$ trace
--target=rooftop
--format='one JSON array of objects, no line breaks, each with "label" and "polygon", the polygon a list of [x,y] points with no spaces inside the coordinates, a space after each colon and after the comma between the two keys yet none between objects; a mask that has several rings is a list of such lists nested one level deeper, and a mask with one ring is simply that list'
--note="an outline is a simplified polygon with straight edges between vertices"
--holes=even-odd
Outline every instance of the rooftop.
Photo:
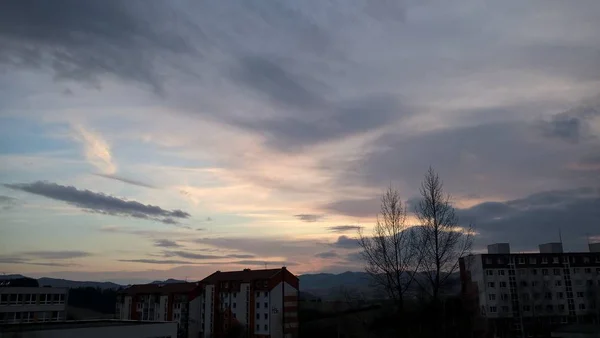
[{"label": "rooftop", "polygon": [[24,323],[12,324],[4,324],[0,325],[0,332],[11,332],[34,331],[46,330],[65,329],[94,328],[92,327],[121,326],[146,325],[152,325],[169,324],[174,322],[159,322],[128,320],[119,320],[101,319],[99,320],[79,320],[73,321],[51,322]]},{"label": "rooftop", "polygon": [[200,284],[197,282],[186,282],[182,283],[178,283],[156,284],[139,284],[133,285],[119,292],[125,294],[159,294],[182,293],[186,293],[191,292],[197,288]]},{"label": "rooftop", "polygon": [[224,272],[218,271],[210,275],[201,281],[203,283],[213,283],[221,281],[236,281],[249,282],[254,280],[263,279],[268,279],[276,275],[282,271],[286,270],[284,266],[283,268],[270,269],[266,269],[256,270],[246,269],[239,271],[228,271]]}]

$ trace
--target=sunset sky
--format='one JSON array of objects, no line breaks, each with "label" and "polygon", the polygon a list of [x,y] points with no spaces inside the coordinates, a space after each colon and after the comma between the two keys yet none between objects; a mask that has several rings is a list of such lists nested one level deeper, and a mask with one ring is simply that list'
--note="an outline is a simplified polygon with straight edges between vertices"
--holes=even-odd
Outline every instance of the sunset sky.
[{"label": "sunset sky", "polygon": [[534,251],[539,243],[557,241],[560,228],[567,250],[585,250],[586,241],[600,238],[600,1],[470,1],[414,0],[146,1],[10,0],[0,2],[0,273],[126,282],[171,278],[199,279],[216,270],[287,266],[294,273],[361,271],[354,238],[360,225],[368,232],[375,219],[381,192],[390,185],[398,189],[410,208],[418,194],[419,182],[431,164],[453,196],[462,224],[473,223],[476,229],[475,250],[493,242],[510,241],[514,251]]}]

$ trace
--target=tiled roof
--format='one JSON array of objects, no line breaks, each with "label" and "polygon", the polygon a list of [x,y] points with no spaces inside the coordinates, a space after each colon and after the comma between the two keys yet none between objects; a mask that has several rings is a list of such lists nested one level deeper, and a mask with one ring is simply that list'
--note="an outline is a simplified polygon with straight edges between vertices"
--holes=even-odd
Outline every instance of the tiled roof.
[{"label": "tiled roof", "polygon": [[201,283],[213,283],[221,281],[237,281],[248,282],[253,280],[262,279],[268,279],[272,277],[283,270],[281,267],[276,269],[272,269],[252,270],[248,269],[240,271],[232,271],[222,272],[218,271],[210,275],[201,281]]},{"label": "tiled roof", "polygon": [[139,294],[159,294],[182,293],[187,293],[192,291],[199,286],[199,282],[193,282],[187,283],[179,283],[157,284],[143,284],[133,285],[125,289],[120,292],[121,293],[132,295]]}]

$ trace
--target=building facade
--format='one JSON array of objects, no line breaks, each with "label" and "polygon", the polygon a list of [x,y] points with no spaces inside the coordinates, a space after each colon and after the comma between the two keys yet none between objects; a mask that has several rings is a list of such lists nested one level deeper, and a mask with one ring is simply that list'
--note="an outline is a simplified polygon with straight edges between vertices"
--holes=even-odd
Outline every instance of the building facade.
[{"label": "building facade", "polygon": [[296,337],[298,330],[298,303],[299,279],[284,267],[279,269],[250,270],[223,272],[218,271],[201,281],[205,286],[205,298],[202,321],[204,330],[204,337],[222,337],[226,335],[232,330],[238,330],[244,332],[245,336],[259,338],[265,337],[278,338]]},{"label": "building facade", "polygon": [[203,301],[203,293],[204,289],[200,283],[190,283],[150,284],[134,285],[124,290],[120,291],[117,297],[115,318],[123,320],[132,320],[156,322],[164,321],[173,322],[177,322],[178,332],[176,337],[189,338],[196,338],[201,337],[201,329],[199,320],[201,316],[201,305]]},{"label": "building facade", "polygon": [[563,252],[561,243],[541,244],[539,253],[511,253],[508,242],[488,246],[488,253],[462,257],[459,262],[461,276],[463,297],[477,312],[476,316],[479,323],[474,327],[486,327],[487,336],[506,337],[533,337],[541,335],[551,328],[572,323],[600,322],[600,243],[590,244],[588,252]]},{"label": "building facade", "polygon": [[66,308],[68,292],[67,288],[61,288],[39,287],[37,280],[26,278],[14,279],[0,280],[0,323],[4,324],[57,321],[62,321],[66,320]]},{"label": "building facade", "polygon": [[257,338],[289,338],[297,336],[298,326],[298,303],[299,279],[284,267],[277,269],[249,270],[223,272],[218,271],[197,283],[156,284],[134,285],[120,292],[117,299],[116,310],[116,318],[124,320],[155,321],[176,321],[178,325],[178,337],[187,338],[207,338],[231,336],[235,330],[237,336]]}]

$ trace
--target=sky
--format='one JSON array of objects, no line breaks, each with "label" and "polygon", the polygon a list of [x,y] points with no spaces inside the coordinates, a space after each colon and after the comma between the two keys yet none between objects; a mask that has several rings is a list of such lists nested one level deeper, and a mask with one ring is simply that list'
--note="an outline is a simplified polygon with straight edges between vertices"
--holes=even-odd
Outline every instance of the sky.
[{"label": "sky", "polygon": [[389,185],[399,190],[410,209],[424,174],[431,165],[443,179],[445,191],[451,194],[462,225],[475,225],[475,251],[495,242],[510,242],[513,251],[534,251],[540,243],[563,240],[566,251],[584,251],[588,241],[600,240],[600,39],[599,0],[561,1],[382,0],[146,1],[10,0],[0,2],[0,272],[85,280],[140,281],[171,278],[200,279],[216,270],[286,266],[295,274],[362,270],[355,239],[360,226],[368,233],[375,222],[381,194]]}]

